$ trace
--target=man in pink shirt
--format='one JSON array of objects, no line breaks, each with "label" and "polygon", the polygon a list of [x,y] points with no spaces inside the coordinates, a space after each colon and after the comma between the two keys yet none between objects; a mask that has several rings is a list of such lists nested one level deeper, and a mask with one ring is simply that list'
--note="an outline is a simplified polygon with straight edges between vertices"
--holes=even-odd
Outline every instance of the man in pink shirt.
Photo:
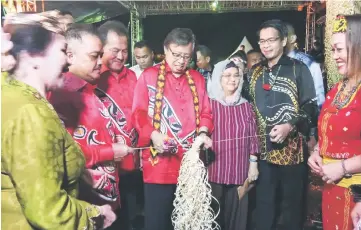
[{"label": "man in pink shirt", "polygon": [[[137,80],[135,73],[124,66],[128,59],[128,31],[124,24],[118,21],[107,21],[98,28],[98,30],[104,46],[103,51],[104,53],[102,59],[101,76],[97,82],[98,89],[97,94],[107,109],[112,119],[121,135],[117,137],[119,142],[134,147],[137,141],[137,134],[131,123],[131,112],[135,87]],[[120,192],[122,207],[119,223],[125,229],[131,229],[131,225],[135,218],[137,213],[137,201],[141,197],[136,194],[142,194],[142,179],[140,170],[137,166],[139,162],[139,156],[137,151],[135,154],[130,154],[124,157],[120,163]]]}]

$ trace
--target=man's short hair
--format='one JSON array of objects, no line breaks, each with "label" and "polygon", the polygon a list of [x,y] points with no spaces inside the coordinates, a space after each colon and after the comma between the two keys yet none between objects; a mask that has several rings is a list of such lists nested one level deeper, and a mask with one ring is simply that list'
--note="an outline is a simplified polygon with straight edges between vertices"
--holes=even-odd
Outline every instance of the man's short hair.
[{"label": "man's short hair", "polygon": [[251,51],[250,49],[247,53],[247,55],[248,55],[252,54],[257,53],[262,55],[260,51],[253,49]]},{"label": "man's short hair", "polygon": [[77,41],[82,42],[83,40],[83,36],[86,35],[92,35],[97,37],[100,38],[98,32],[94,26],[90,24],[72,24],[67,30],[65,34],[65,38],[66,38],[68,44],[68,48],[72,49],[71,41]]},{"label": "man's short hair", "polygon": [[210,49],[207,46],[203,45],[198,45],[196,48],[196,52],[200,51],[198,52],[200,52],[202,56],[206,57],[210,57],[211,58],[212,53]]},{"label": "man's short hair", "polygon": [[106,43],[108,34],[110,31],[115,33],[119,36],[124,36],[128,38],[128,33],[129,33],[127,28],[122,22],[116,21],[107,21],[98,28],[98,30],[101,39],[104,44]]},{"label": "man's short hair", "polygon": [[273,20],[269,20],[261,24],[261,25],[258,31],[258,37],[260,36],[260,32],[262,29],[271,28],[272,28],[278,31],[279,36],[281,40],[288,37],[288,31],[286,26],[284,22],[278,19],[271,19]]},{"label": "man's short hair", "polygon": [[194,49],[194,47],[196,39],[194,34],[191,29],[187,28],[175,28],[169,33],[168,34],[165,39],[163,44],[165,47],[169,47],[170,44],[175,44],[179,46],[185,46],[189,44],[190,43],[192,43]]},{"label": "man's short hair", "polygon": [[153,52],[153,50],[150,46],[147,40],[143,40],[136,42],[134,45],[134,49],[137,48],[142,48],[146,47],[147,48],[151,51]]},{"label": "man's short hair", "polygon": [[73,15],[70,11],[64,10],[59,10],[59,14],[62,16],[69,15],[73,17]]}]

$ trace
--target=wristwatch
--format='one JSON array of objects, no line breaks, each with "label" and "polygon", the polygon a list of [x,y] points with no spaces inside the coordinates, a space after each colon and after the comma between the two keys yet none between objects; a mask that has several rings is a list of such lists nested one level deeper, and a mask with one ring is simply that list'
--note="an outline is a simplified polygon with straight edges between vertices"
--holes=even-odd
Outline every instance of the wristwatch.
[{"label": "wristwatch", "polygon": [[344,164],[345,160],[346,159],[342,159],[342,161],[341,162],[344,174],[344,178],[346,178],[347,179],[352,177],[352,174],[347,171],[345,167],[345,162]]}]

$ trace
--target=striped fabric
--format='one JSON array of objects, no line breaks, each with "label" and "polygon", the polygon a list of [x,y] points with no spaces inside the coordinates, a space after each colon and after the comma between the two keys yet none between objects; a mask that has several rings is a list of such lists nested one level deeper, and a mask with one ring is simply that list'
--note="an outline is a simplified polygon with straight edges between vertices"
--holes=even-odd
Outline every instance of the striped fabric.
[{"label": "striped fabric", "polygon": [[238,185],[243,184],[244,180],[248,177],[249,159],[249,155],[252,154],[259,153],[259,143],[257,135],[257,129],[255,117],[250,104],[246,103],[236,106],[225,106],[215,100],[211,100],[211,105],[214,118],[214,131],[212,136],[213,144],[213,149],[216,154],[216,160],[209,167],[209,180],[212,182],[222,184],[231,184]]}]

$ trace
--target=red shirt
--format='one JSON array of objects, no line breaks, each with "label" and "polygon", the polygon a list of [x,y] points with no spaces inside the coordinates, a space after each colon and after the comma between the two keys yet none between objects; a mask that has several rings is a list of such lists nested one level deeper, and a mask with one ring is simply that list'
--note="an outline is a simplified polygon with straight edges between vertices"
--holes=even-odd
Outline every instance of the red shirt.
[{"label": "red shirt", "polygon": [[116,142],[115,137],[118,131],[110,118],[107,110],[94,92],[96,86],[90,84],[69,72],[64,75],[64,87],[51,93],[49,100],[53,105],[60,117],[69,133],[73,136],[74,140],[80,145],[86,159],[87,174],[91,176],[93,189],[89,190],[82,186],[80,196],[85,200],[97,205],[110,204],[116,209],[119,205],[119,191],[118,187],[119,181],[117,166],[114,162],[114,153],[112,149],[112,144]]},{"label": "red shirt", "polygon": [[347,159],[361,154],[361,86],[359,86],[357,91],[351,99],[348,105],[345,106],[336,113],[332,110],[332,103],[342,84],[338,84],[332,89],[331,89],[327,95],[320,114],[318,125],[320,154],[327,157],[335,159]]},{"label": "red shirt", "polygon": [[[115,75],[111,73],[107,66],[103,65],[101,70],[102,74],[97,84],[96,94],[101,100],[105,107],[107,108],[110,115],[120,134],[117,138],[117,142],[126,144],[129,146],[135,146],[137,141],[137,133],[131,124],[132,102],[133,104],[134,91],[137,81],[135,73],[125,67],[122,70],[119,74]],[[138,154],[130,154],[123,158],[120,164],[120,168],[127,171],[136,169],[134,168],[139,162]]]},{"label": "red shirt", "polygon": [[[177,140],[177,151],[174,153],[165,153],[158,156],[158,163],[153,166],[150,161],[150,149],[142,151],[143,173],[144,182],[148,183],[167,184],[176,184],[179,173],[180,165],[184,151],[180,144],[187,146],[192,144],[195,136],[196,122],[193,99],[191,91],[185,74],[177,78],[172,73],[169,67],[166,64],[166,79],[164,89],[164,94],[162,114],[161,132],[166,133],[169,137]],[[156,65],[145,70],[138,81],[135,90],[133,106],[133,116],[132,114],[133,123],[139,134],[139,139],[138,144],[141,146],[150,146],[150,138],[151,134],[154,130],[152,123],[154,108],[157,78],[160,65]],[[211,131],[213,130],[212,114],[209,99],[206,92],[205,85],[205,81],[202,75],[194,70],[189,70],[192,77],[195,83],[199,98],[200,116],[200,127],[205,126]]]}]

